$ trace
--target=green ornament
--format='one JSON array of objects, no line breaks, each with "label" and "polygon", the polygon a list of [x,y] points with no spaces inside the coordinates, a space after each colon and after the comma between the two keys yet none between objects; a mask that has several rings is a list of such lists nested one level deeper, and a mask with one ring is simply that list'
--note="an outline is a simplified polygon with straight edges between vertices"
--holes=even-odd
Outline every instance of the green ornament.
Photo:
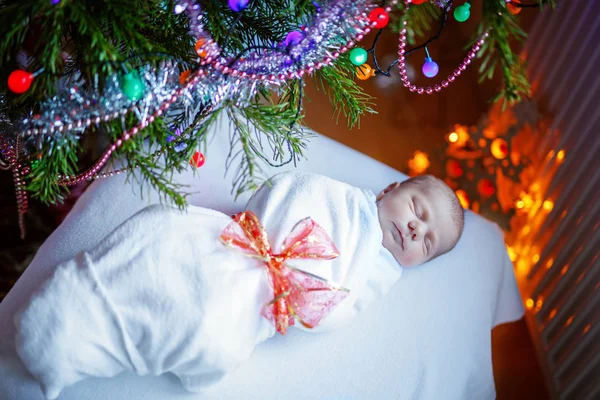
[{"label": "green ornament", "polygon": [[470,15],[470,7],[471,7],[469,3],[464,3],[464,4],[455,8],[454,13],[454,18],[459,22],[464,22],[469,19]]},{"label": "green ornament", "polygon": [[362,48],[358,47],[351,50],[349,55],[350,59],[350,60],[354,65],[359,66],[363,64],[367,61],[368,55],[367,51]]},{"label": "green ornament", "polygon": [[144,94],[144,85],[137,72],[130,72],[123,76],[121,80],[121,88],[124,94],[132,101],[136,101],[142,98]]}]

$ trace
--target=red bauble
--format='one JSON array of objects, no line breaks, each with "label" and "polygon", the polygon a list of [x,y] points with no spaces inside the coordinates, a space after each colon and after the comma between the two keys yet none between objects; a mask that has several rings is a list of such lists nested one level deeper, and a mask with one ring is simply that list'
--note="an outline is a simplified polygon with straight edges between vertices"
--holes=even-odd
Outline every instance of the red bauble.
[{"label": "red bauble", "polygon": [[412,3],[415,4],[421,4],[428,1],[429,0],[412,0]]},{"label": "red bauble", "polygon": [[204,155],[200,152],[196,151],[190,160],[190,165],[196,168],[202,167],[205,163],[205,159]]},{"label": "red bauble", "polygon": [[490,197],[495,193],[495,189],[494,185],[491,180],[484,178],[479,181],[477,185],[477,190],[480,195],[484,197]]},{"label": "red bauble", "polygon": [[516,15],[520,13],[521,11],[521,7],[514,5],[509,2],[509,3],[506,4],[508,10],[511,14]]},{"label": "red bauble", "polygon": [[454,179],[458,178],[462,176],[464,172],[463,169],[460,164],[457,160],[455,160],[451,159],[447,161],[446,166],[446,172],[449,177]]},{"label": "red bauble", "polygon": [[22,70],[15,70],[9,75],[8,80],[8,86],[11,91],[17,94],[21,94],[25,92],[29,89],[34,78],[34,76],[32,73]]},{"label": "red bauble", "polygon": [[375,28],[379,28],[379,29],[383,28],[388,25],[389,20],[389,16],[385,9],[381,7],[372,10],[369,15],[369,20],[371,23],[375,23]]}]

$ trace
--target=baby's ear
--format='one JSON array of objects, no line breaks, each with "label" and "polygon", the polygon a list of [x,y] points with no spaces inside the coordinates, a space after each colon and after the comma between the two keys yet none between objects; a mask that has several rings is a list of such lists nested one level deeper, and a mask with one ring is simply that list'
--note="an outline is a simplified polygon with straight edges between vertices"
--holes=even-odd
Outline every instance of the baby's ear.
[{"label": "baby's ear", "polygon": [[378,201],[382,199],[384,195],[398,187],[401,184],[398,182],[394,182],[387,187],[378,194],[376,200]]}]

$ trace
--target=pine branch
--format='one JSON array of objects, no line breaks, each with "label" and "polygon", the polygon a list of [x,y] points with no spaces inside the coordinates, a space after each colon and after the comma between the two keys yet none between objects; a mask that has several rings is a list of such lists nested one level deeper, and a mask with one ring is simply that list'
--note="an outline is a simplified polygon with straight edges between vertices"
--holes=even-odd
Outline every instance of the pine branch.
[{"label": "pine branch", "polygon": [[58,176],[65,175],[75,175],[77,170],[78,153],[82,150],[79,142],[67,137],[65,142],[60,146],[53,146],[47,142],[42,144],[42,150],[39,152],[40,158],[33,161],[30,165],[31,171],[27,188],[33,195],[41,201],[46,204],[62,203],[65,197],[68,192],[67,188],[58,185]]},{"label": "pine branch", "polygon": [[243,14],[236,13],[229,8],[226,2],[219,0],[206,0],[202,5],[205,11],[204,22],[216,41],[222,46],[227,38],[226,46],[224,48],[225,53],[230,55],[235,54],[252,45],[277,43],[283,40],[289,32],[299,29],[303,21],[306,22],[315,10],[313,3],[306,0],[289,1],[289,7],[282,6],[282,2],[275,0],[252,0],[250,5],[245,9]]},{"label": "pine branch", "polygon": [[316,72],[315,77],[323,91],[327,93],[330,100],[334,107],[334,111],[333,115],[339,122],[339,116],[343,113],[347,118],[347,123],[350,129],[357,125],[360,127],[360,117],[366,113],[374,114],[378,113],[372,108],[374,105],[374,98],[362,90],[362,89],[355,81],[349,78],[354,76],[356,67],[350,62],[348,55],[344,55],[340,57],[335,65],[322,68]]},{"label": "pine branch", "polygon": [[[226,163],[226,170],[229,170],[231,165],[235,160],[239,160],[239,164],[234,173],[231,192],[234,193],[236,198],[245,191],[254,190],[259,187],[260,182],[265,179],[257,162],[257,156],[250,147],[249,142],[252,140],[250,132],[247,126],[241,118],[240,110],[228,106],[227,113],[235,133],[235,136],[230,139],[230,147],[231,150]],[[241,144],[241,149],[233,151]]]},{"label": "pine branch", "polygon": [[[266,93],[259,94],[255,102],[248,107],[241,109],[233,107],[228,107],[227,111],[232,124],[234,135],[231,140],[232,152],[228,158],[227,167],[239,159],[239,164],[234,173],[232,193],[238,196],[247,190],[255,190],[265,178],[261,164],[269,164],[273,166],[281,166],[296,160],[303,155],[306,145],[306,141],[310,136],[301,127],[299,123],[301,117],[298,113],[297,101],[300,91],[289,84],[275,104]],[[265,152],[272,155],[272,161],[265,156]]]},{"label": "pine branch", "polygon": [[[180,172],[189,167],[189,161],[201,142],[205,141],[209,129],[219,117],[220,110],[214,110],[207,115],[202,111],[198,112],[191,124],[174,140],[168,143],[167,138],[172,133],[166,125],[163,118],[157,119],[151,124],[139,135],[132,140],[125,142],[113,159],[124,158],[126,161],[125,165],[132,167],[129,172],[130,177],[136,178],[141,173],[142,180],[136,179],[141,186],[149,184],[157,190],[165,199],[169,198],[180,207],[185,206],[185,196],[180,194],[181,185],[173,183],[173,172]],[[115,134],[120,132],[114,130]]]},{"label": "pine branch", "polygon": [[[428,37],[433,30],[438,26],[442,15],[442,9],[430,3],[423,3],[418,6],[409,7],[407,19],[409,22],[407,29],[407,41],[409,45],[413,46],[418,44]],[[389,24],[390,28],[397,33],[402,29],[402,19],[398,17],[403,14],[401,12],[392,13],[392,19]],[[400,11],[404,10],[404,5],[401,1],[397,6]]]},{"label": "pine branch", "polygon": [[[155,169],[151,168],[147,165],[142,163],[128,176],[128,181],[130,177],[137,178],[136,180],[142,187],[150,185],[158,190],[160,200],[163,201],[170,199],[182,210],[187,204],[186,199],[186,195],[182,195],[180,192],[182,185],[173,183],[172,179],[169,177],[165,177],[164,172],[159,172]],[[136,172],[141,176],[137,177]]]},{"label": "pine branch", "polygon": [[[526,61],[513,50],[514,42],[523,43],[528,35],[517,25],[517,17],[508,12],[505,2],[495,1],[483,2],[483,20],[478,29],[478,37],[482,34],[484,29],[491,28],[490,35],[478,53],[478,57],[483,59],[479,69],[480,75],[480,81],[493,78],[497,69],[501,70],[504,82],[502,90],[491,100],[494,102],[502,100],[502,108],[505,109],[508,104],[513,104],[521,101],[523,97],[530,97],[531,89],[526,73]],[[540,7],[548,6],[555,7],[555,0],[539,0]],[[478,39],[474,38],[473,42]]]}]

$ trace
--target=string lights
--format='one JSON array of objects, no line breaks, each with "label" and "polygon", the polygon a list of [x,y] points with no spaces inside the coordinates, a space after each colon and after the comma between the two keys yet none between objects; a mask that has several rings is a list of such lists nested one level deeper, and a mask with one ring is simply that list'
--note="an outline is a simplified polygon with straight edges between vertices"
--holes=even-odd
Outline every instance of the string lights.
[{"label": "string lights", "polygon": [[[390,7],[376,9],[371,12],[370,20],[377,23],[372,27],[380,29],[376,36],[372,45],[368,50],[357,48],[352,50],[358,57],[351,58],[352,62],[357,65],[356,74],[359,79],[364,80],[377,75],[391,76],[390,70],[397,64],[400,69],[400,74],[405,87],[414,92],[421,94],[429,94],[440,91],[445,88],[457,78],[466,68],[470,64],[489,36],[489,28],[472,47],[463,62],[448,77],[432,87],[417,87],[409,82],[404,68],[406,56],[422,48],[425,50],[426,56],[422,71],[425,76],[429,78],[436,77],[440,67],[430,57],[427,46],[440,37],[443,30],[447,24],[447,16],[454,3],[454,0],[431,0],[443,10],[439,29],[435,34],[422,44],[408,50],[406,48],[406,15],[410,6],[423,4],[428,0],[404,0],[403,28],[400,33],[399,57],[384,70],[380,67],[375,50],[382,33],[389,20]],[[453,14],[455,20],[462,23],[468,20],[471,14],[471,0],[468,0],[455,8]],[[539,7],[539,4],[525,4],[512,0],[506,0],[508,10],[513,14],[519,13],[522,7]],[[366,54],[372,54],[373,67],[367,64]]]}]

